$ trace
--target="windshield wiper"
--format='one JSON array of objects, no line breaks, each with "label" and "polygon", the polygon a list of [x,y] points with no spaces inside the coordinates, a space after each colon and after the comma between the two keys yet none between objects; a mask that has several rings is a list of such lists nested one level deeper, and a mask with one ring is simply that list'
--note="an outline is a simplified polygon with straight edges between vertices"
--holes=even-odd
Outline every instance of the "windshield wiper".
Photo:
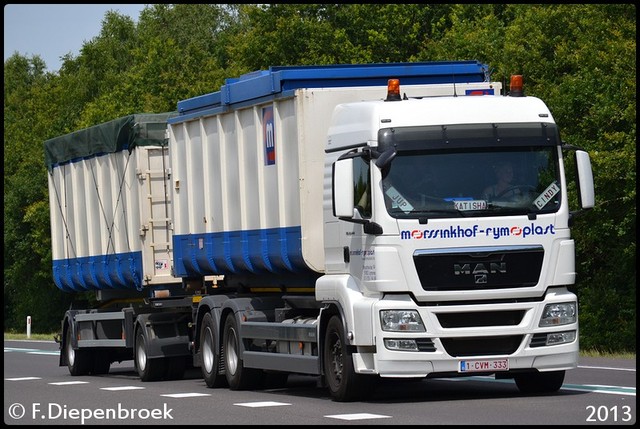
[{"label": "windshield wiper", "polygon": [[532,208],[528,207],[524,207],[520,205],[516,206],[510,205],[504,205],[493,203],[487,203],[487,212],[491,212],[496,213],[503,214],[526,215],[535,217],[537,214]]},{"label": "windshield wiper", "polygon": [[457,217],[466,217],[470,216],[466,212],[455,209],[432,209],[430,210],[414,210],[410,212],[406,213],[402,213],[406,215],[406,218],[413,218],[417,217],[420,224],[424,224],[428,223],[429,218],[440,218],[447,217],[442,215]]}]

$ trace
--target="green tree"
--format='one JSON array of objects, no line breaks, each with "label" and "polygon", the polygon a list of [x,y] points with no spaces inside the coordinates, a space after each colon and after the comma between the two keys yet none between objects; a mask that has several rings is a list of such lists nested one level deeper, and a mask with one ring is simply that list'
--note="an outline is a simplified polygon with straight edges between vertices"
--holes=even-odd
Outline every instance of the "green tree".
[{"label": "green tree", "polygon": [[47,180],[43,161],[42,142],[52,122],[46,117],[47,107],[43,102],[41,91],[53,77],[45,72],[46,66],[40,57],[36,56],[29,59],[15,54],[5,61],[4,72],[4,142],[4,288],[3,292],[5,328],[24,329],[27,315],[32,317],[34,329],[51,332],[58,325],[50,315],[54,312],[60,313],[61,309],[67,307],[71,297],[60,294],[51,280],[51,256],[50,251],[48,197],[46,187]]},{"label": "green tree", "polygon": [[238,25],[240,29],[231,36],[232,42],[228,45],[231,58],[249,70],[265,69],[272,65],[299,65],[345,63],[398,62],[414,60],[422,45],[431,35],[433,23],[446,15],[451,5],[389,4],[267,4],[263,5],[242,5],[239,10]]}]

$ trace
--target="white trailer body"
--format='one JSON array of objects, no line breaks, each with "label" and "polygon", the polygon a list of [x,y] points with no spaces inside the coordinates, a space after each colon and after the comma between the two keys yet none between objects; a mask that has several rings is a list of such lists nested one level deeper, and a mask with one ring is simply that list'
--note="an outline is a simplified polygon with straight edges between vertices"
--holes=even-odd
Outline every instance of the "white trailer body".
[{"label": "white trailer body", "polygon": [[166,138],[166,121],[170,114],[136,114],[49,140],[44,143],[48,169],[53,269],[54,282],[63,291],[77,291],[141,290],[146,285],[164,285],[181,283],[172,275],[171,220],[172,203],[166,184],[171,168]]}]

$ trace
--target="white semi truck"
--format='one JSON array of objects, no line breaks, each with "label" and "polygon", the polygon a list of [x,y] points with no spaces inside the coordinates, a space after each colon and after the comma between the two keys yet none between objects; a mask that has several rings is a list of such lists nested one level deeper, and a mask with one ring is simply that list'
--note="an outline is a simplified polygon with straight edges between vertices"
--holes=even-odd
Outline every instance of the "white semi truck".
[{"label": "white semi truck", "polygon": [[[97,306],[68,309],[62,320],[60,365],[75,375],[108,373],[111,362],[132,359],[142,381],[181,377],[186,367],[197,366],[209,387],[258,388],[268,379],[283,382],[290,373],[318,375],[336,401],[356,400],[371,392],[379,377],[412,378],[482,375],[513,379],[522,392],[554,392],[562,386],[565,372],[577,366],[579,342],[577,297],[570,290],[576,276],[574,243],[569,232],[573,215],[594,205],[593,177],[587,152],[564,144],[550,110],[540,99],[524,95],[520,75],[512,78],[509,89],[489,79],[488,66],[474,61],[278,67],[227,80],[219,91],[178,102],[176,113],[132,115],[44,142],[49,174],[54,280],[62,291],[95,291]],[[506,164],[511,176],[498,177]],[[569,180],[569,163],[576,179]]]}]

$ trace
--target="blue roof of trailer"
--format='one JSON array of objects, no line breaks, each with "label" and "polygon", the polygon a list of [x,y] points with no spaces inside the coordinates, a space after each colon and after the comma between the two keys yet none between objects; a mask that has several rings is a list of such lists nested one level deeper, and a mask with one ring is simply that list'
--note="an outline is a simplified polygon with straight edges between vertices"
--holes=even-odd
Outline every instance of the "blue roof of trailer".
[{"label": "blue roof of trailer", "polygon": [[[178,114],[181,116],[251,101],[300,88],[319,88],[357,86],[386,86],[389,78],[400,78],[403,85],[475,82],[489,81],[489,70],[487,65],[476,61],[443,61],[437,62],[390,63],[321,65],[305,66],[273,66],[266,70],[251,72],[236,78],[227,78],[219,91],[184,100],[177,103]],[[177,122],[184,118],[176,117],[168,122]]]}]

